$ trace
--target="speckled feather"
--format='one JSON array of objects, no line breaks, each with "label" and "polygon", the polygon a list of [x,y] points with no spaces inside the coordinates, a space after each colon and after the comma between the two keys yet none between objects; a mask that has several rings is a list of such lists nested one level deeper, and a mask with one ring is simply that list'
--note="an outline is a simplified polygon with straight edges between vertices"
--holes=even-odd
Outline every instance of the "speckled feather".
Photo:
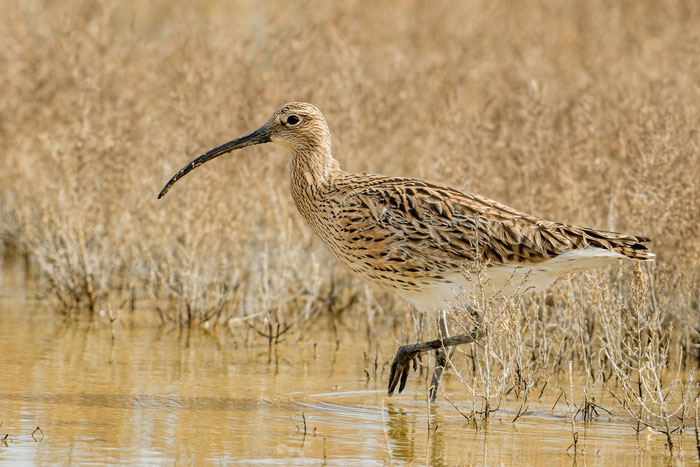
[{"label": "speckled feather", "polygon": [[312,133],[323,137],[306,139],[303,145],[294,146],[291,165],[291,192],[297,207],[311,227],[351,269],[370,281],[386,287],[407,290],[423,287],[426,281],[441,281],[448,275],[460,272],[467,261],[479,260],[489,265],[533,266],[554,258],[568,251],[593,247],[609,250],[631,259],[646,260],[654,258],[644,244],[649,238],[569,225],[539,219],[478,195],[460,192],[452,188],[415,179],[343,172],[331,155],[329,134],[322,115],[307,104],[289,104],[281,109],[283,113],[309,113],[316,117],[316,128]]},{"label": "speckled feather", "polygon": [[[453,189],[419,180],[367,174],[356,174],[337,171],[310,196],[308,191],[292,190],[296,204],[313,229],[350,268],[374,282],[387,282],[382,285],[403,289],[419,287],[424,280],[440,280],[449,274],[459,272],[466,261],[480,260],[489,265],[534,265],[555,257],[567,251],[589,247],[597,247],[613,251],[633,259],[647,260],[652,257],[644,244],[647,238],[573,226],[538,219],[478,195],[462,193]],[[292,171],[293,187],[300,184],[294,182],[295,175]]]},{"label": "speckled feather", "polygon": [[[416,179],[344,172],[332,156],[330,133],[324,117],[313,105],[302,103],[289,103],[277,110],[265,125],[251,134],[264,134],[263,140],[237,144],[236,140],[209,152],[228,152],[228,145],[239,147],[269,141],[282,143],[292,150],[290,169],[291,191],[296,206],[309,225],[339,258],[366,280],[408,296],[424,293],[445,296],[446,292],[431,292],[430,287],[436,284],[452,283],[469,261],[479,261],[487,264],[487,270],[536,268],[538,272],[548,274],[545,284],[564,273],[600,266],[614,259],[651,260],[654,256],[645,245],[649,238],[569,225],[539,219],[478,195],[460,192],[449,187]],[[164,189],[161,195],[179,178],[191,170],[185,166]],[[205,155],[193,161],[192,168],[211,158]],[[300,121],[292,125],[290,115]]]}]

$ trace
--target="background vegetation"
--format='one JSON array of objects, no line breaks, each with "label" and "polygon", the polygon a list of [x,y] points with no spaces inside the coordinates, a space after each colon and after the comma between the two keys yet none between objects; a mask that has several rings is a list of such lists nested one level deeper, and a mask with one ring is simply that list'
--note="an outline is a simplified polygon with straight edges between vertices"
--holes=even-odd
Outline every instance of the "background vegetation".
[{"label": "background vegetation", "polygon": [[[390,329],[398,343],[430,334],[434,325],[385,294],[368,289],[334,262],[296,213],[288,191],[286,150],[270,145],[248,149],[202,167],[158,202],[155,195],[175,171],[201,152],[258,127],[278,105],[294,100],[312,102],[324,112],[332,130],[334,155],[346,170],[423,177],[477,192],[543,218],[649,236],[659,261],[632,274],[632,265],[564,280],[547,294],[498,305],[483,304],[486,310],[500,310],[492,322],[502,339],[486,340],[502,350],[475,346],[463,380],[474,396],[474,413],[487,414],[501,396],[543,391],[549,377],[567,375],[569,360],[587,388],[606,385],[633,418],[672,430],[687,423],[690,412],[676,413],[670,403],[689,411],[698,389],[686,369],[697,365],[700,322],[698,299],[700,190],[700,4],[694,0],[488,2],[253,2],[48,2],[0,1],[0,138],[3,150],[0,178],[0,238],[7,254],[25,258],[64,312],[72,316],[107,309],[115,316],[125,309],[143,317],[155,311],[165,323],[225,325],[231,333],[274,340],[287,331],[302,336],[310,324],[322,320],[367,329],[370,348]],[[503,382],[477,369],[499,354]],[[660,375],[678,363],[685,369],[674,378]],[[381,343],[388,359],[395,342]]]}]

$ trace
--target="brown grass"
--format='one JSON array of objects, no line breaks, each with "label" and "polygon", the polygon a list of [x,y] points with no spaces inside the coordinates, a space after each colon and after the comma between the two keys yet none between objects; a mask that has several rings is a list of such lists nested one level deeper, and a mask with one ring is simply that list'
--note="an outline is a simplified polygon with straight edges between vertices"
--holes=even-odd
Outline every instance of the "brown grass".
[{"label": "brown grass", "polygon": [[[669,426],[672,409],[650,400],[675,382],[654,380],[649,369],[697,363],[700,244],[700,6],[695,0],[487,2],[278,2],[274,3],[198,1],[171,6],[170,2],[57,2],[0,1],[0,116],[4,168],[0,173],[0,241],[28,256],[66,313],[128,307],[134,291],[139,310],[157,310],[162,320],[183,325],[203,323],[228,324],[233,331],[261,334],[271,343],[323,315],[334,324],[344,315],[359,317],[373,341],[387,321],[401,341],[428,332],[421,317],[411,326],[404,307],[385,295],[369,291],[337,264],[302,223],[288,195],[286,150],[268,145],[249,149],[211,163],[176,186],[166,199],[157,202],[156,193],[175,171],[203,151],[258,127],[279,104],[293,100],[311,101],[326,114],[334,139],[334,153],[346,170],[424,177],[483,194],[544,218],[650,236],[659,261],[648,271],[633,278],[630,266],[591,276],[576,275],[556,285],[547,295],[507,304],[510,325],[494,321],[490,353],[471,361],[474,370],[500,355],[510,372],[497,381],[482,371],[464,380],[485,414],[502,395],[538,393],[553,374],[565,373],[569,359],[592,385],[608,384],[639,423]],[[660,383],[652,392],[632,387],[640,377]]]}]

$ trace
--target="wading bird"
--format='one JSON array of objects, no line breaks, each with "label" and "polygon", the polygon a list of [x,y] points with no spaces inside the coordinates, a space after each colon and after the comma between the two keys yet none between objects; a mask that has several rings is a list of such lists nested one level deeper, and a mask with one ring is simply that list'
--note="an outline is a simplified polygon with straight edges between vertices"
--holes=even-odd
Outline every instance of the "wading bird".
[{"label": "wading bird", "polygon": [[287,146],[292,152],[290,183],[292,197],[299,211],[309,225],[339,259],[366,281],[397,293],[422,311],[438,312],[438,339],[399,347],[392,364],[388,387],[389,396],[398,387],[399,392],[403,391],[412,362],[416,369],[416,357],[422,352],[434,350],[437,357],[430,388],[430,398],[434,400],[446,362],[446,348],[475,341],[479,336],[479,331],[452,336],[448,334],[445,310],[451,305],[461,306],[460,290],[472,290],[473,286],[463,273],[466,264],[483,262],[489,290],[507,295],[519,290],[546,288],[552,281],[565,274],[607,265],[619,259],[650,260],[655,256],[645,246],[647,238],[541,220],[476,194],[463,193],[449,187],[417,179],[345,172],[332,156],[330,132],[324,116],[316,107],[306,103],[289,103],[276,110],[264,125],[251,133],[219,146],[196,158],[171,178],[157,197],[162,198],[175,182],[195,168],[223,154],[252,145],[274,142]]}]

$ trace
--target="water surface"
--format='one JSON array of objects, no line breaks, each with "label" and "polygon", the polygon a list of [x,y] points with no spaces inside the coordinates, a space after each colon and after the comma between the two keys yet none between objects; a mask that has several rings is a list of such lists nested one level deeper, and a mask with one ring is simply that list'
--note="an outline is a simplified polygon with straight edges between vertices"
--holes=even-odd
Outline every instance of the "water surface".
[{"label": "water surface", "polygon": [[[618,464],[696,463],[697,456],[691,435],[686,436],[681,454],[670,460],[661,435],[635,433],[629,423],[614,418],[578,427],[583,452],[566,451],[573,440],[564,405],[552,411],[553,400],[530,402],[528,413],[513,424],[513,413],[498,413],[487,426],[470,424],[443,399],[428,410],[423,381],[413,374],[406,393],[386,398],[387,368],[373,372],[371,361],[364,357],[366,337],[343,330],[338,351],[330,331],[297,341],[287,341],[270,350],[262,340],[245,344],[224,332],[184,331],[120,319],[114,340],[106,319],[66,321],[54,312],[49,301],[31,295],[17,266],[4,265],[0,281],[0,436],[9,435],[0,446],[0,462],[165,464],[241,463],[339,465],[429,464],[433,465]],[[447,390],[461,406],[469,406],[469,398],[455,377],[447,377]],[[393,352],[393,343],[387,341],[385,353]]]}]

